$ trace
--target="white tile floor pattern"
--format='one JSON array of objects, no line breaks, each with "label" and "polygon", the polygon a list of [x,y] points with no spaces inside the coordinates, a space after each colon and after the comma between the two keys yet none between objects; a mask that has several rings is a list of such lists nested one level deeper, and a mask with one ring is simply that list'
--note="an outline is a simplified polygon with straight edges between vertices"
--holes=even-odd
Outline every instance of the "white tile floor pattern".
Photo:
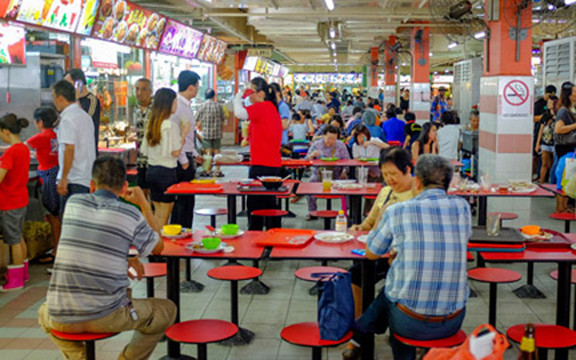
[{"label": "white tile floor pattern", "polygon": [[[260,265],[264,272],[262,280],[272,288],[268,295],[239,295],[240,325],[256,333],[252,343],[246,346],[228,347],[216,344],[208,344],[208,358],[218,360],[307,360],[311,358],[311,350],[286,343],[281,340],[280,333],[283,327],[298,322],[316,320],[316,297],[308,295],[309,283],[298,280],[294,277],[294,271],[301,267],[319,264],[312,261],[261,261]],[[16,314],[14,321],[0,326],[0,360],[52,360],[61,358],[59,352],[55,349],[35,322],[37,309],[43,301],[41,297],[31,305],[25,308],[20,307],[13,301],[33,290],[45,290],[49,282],[49,276],[45,274],[43,265],[35,265],[31,267],[32,280],[23,291],[0,294],[0,314]],[[517,283],[499,285],[497,327],[504,331],[511,326],[522,322],[555,323],[556,283],[548,275],[555,268],[555,264],[535,264],[535,285],[548,296],[545,300],[518,299],[511,291],[524,283],[524,279]],[[220,281],[209,278],[205,273],[211,268],[222,265],[224,261],[206,260],[193,260],[193,278],[205,284],[204,292],[192,294],[181,294],[181,320],[204,318],[230,319],[230,305],[229,282]],[[488,284],[470,282],[478,297],[469,299],[463,329],[468,333],[488,320]],[[517,220],[515,224],[538,224],[545,228],[561,231],[564,223],[548,219],[548,214],[554,210],[554,199],[531,199],[532,209],[529,219]],[[128,332],[107,340],[97,342],[97,358],[103,360],[116,359],[123,346],[128,342],[132,335]],[[322,221],[305,222],[304,217],[307,212],[306,200],[302,199],[298,204],[291,204],[291,208],[299,217],[283,219],[283,227],[323,229]],[[376,359],[393,359],[386,334],[376,337]],[[226,207],[226,198],[210,196],[196,196],[196,209],[203,207]],[[227,179],[247,177],[247,167],[222,167]],[[339,360],[344,346],[323,350],[323,359]],[[146,283],[133,281],[134,295],[138,297],[146,297]],[[157,297],[164,297],[166,289],[165,278],[156,278],[155,283]],[[526,264],[498,264],[497,266],[515,270],[526,276]],[[200,229],[209,224],[209,217],[194,216],[194,228]],[[166,354],[166,343],[160,343],[151,358],[157,359]],[[183,344],[181,353],[196,356],[196,346]],[[515,345],[506,352],[505,359],[516,359],[518,349]],[[346,268],[352,264],[347,261],[330,262],[330,265]],[[246,218],[238,218],[241,229],[246,227]],[[576,359],[576,351],[572,350],[569,359]],[[218,225],[226,221],[224,217],[218,217]],[[384,284],[379,283],[377,290]],[[469,263],[472,268],[476,263]],[[320,201],[320,209],[324,204]],[[337,208],[339,204],[332,205]]]}]

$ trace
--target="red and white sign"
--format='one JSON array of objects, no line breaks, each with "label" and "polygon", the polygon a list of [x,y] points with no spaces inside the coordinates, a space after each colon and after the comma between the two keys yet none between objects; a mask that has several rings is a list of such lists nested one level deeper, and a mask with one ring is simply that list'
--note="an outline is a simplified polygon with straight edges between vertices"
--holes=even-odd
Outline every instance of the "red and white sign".
[{"label": "red and white sign", "polygon": [[520,78],[516,77],[507,76],[499,78],[499,113],[503,118],[512,119],[527,119],[532,117],[533,91],[533,78],[525,77]]}]

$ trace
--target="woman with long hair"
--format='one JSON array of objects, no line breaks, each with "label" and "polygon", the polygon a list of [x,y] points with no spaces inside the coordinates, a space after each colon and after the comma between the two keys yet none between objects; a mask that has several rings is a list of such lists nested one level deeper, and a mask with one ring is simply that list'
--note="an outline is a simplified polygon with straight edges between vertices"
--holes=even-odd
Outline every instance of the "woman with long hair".
[{"label": "woman with long hair", "polygon": [[[555,171],[557,182],[557,188],[562,190],[563,173],[566,161],[564,156],[576,150],[576,138],[575,134],[576,130],[576,85],[570,82],[566,82],[562,84],[560,93],[559,108],[556,114],[556,121],[554,127],[554,133],[555,149],[558,160],[558,165]],[[573,212],[573,209],[568,207],[568,197],[557,196],[556,212]]]},{"label": "woman with long hair", "polygon": [[167,225],[174,203],[174,197],[164,194],[167,188],[177,183],[176,172],[177,160],[182,150],[190,126],[188,122],[183,122],[180,130],[174,123],[169,120],[170,116],[177,110],[177,99],[176,94],[172,89],[162,88],[156,92],[150,114],[142,147],[142,153],[148,157],[148,168],[146,174],[146,180],[150,186],[151,198],[155,209],[154,213],[159,226]]},{"label": "woman with long hair", "polygon": [[[277,97],[274,85],[270,86],[262,77],[252,79],[249,90],[251,91],[249,97],[252,105],[245,108],[242,103],[243,93],[237,93],[234,104],[234,111],[237,118],[244,120],[249,119],[249,138],[251,162],[249,177],[254,179],[260,176],[278,176],[282,175],[281,155],[282,121],[278,109]],[[263,230],[263,217],[254,217],[250,215],[254,210],[263,209],[274,209],[278,207],[274,196],[247,196],[249,230]],[[274,218],[274,222],[270,227],[280,227],[280,219]]]},{"label": "woman with long hair", "polygon": [[438,154],[437,129],[435,124],[431,122],[426,122],[422,127],[421,133],[418,138],[412,145],[411,149],[413,161],[416,162],[420,154]]}]

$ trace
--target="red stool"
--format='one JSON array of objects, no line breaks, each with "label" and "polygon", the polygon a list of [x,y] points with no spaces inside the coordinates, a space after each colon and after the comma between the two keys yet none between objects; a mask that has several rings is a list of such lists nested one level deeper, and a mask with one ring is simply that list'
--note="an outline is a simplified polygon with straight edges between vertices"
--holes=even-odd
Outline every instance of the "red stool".
[{"label": "red stool", "polygon": [[202,208],[204,209],[199,209],[195,211],[196,216],[197,215],[204,216],[210,216],[210,225],[215,228],[216,228],[216,216],[223,215],[227,215],[229,210],[225,209],[213,208]]},{"label": "red stool", "polygon": [[154,284],[154,278],[158,277],[162,277],[167,275],[167,267],[166,263],[143,263],[144,273],[143,278],[146,278],[147,284],[147,298],[151,298],[155,297]]},{"label": "red stool", "polygon": [[284,216],[288,215],[288,212],[283,210],[275,209],[261,209],[263,210],[258,210],[252,211],[251,215],[253,216],[257,216],[264,217],[265,219],[265,225],[266,229],[270,229],[271,228],[270,221],[271,218],[278,217],[282,218]]},{"label": "red stool", "polygon": [[509,283],[518,281],[523,277],[517,272],[510,270],[498,268],[475,268],[468,271],[468,277],[476,281],[489,283],[490,287],[489,300],[489,323],[496,328],[496,311],[497,289],[497,285],[500,283]]},{"label": "red stool", "polygon": [[452,347],[460,345],[465,341],[467,337],[465,331],[459,330],[458,332],[450,337],[432,340],[417,340],[406,338],[396,334],[392,334],[397,340],[407,345],[414,347],[427,349],[436,348],[445,348]]},{"label": "red stool", "polygon": [[[324,278],[312,277],[312,274],[319,273],[328,273],[347,272],[347,270],[335,267],[325,266],[314,266],[301,268],[295,271],[294,275],[299,279],[310,282],[324,281]],[[320,299],[321,295],[317,285],[315,285],[309,289],[309,295],[318,295],[318,299]],[[328,278],[329,276],[325,277]]]},{"label": "red stool", "polygon": [[[576,345],[576,332],[565,327],[556,325],[535,324],[535,336],[536,346],[539,350],[539,360],[547,360],[547,355],[549,349],[564,349],[572,347]],[[525,324],[520,324],[510,327],[507,331],[507,336],[514,342],[520,343],[525,331]]]},{"label": "red stool", "polygon": [[51,332],[53,336],[60,339],[70,341],[81,342],[85,342],[86,354],[86,360],[95,360],[95,341],[104,339],[109,338],[118,334],[119,333],[66,333],[62,332],[52,329]]},{"label": "red stool", "polygon": [[172,340],[179,343],[197,344],[197,360],[207,360],[207,344],[230,339],[238,333],[238,328],[236,325],[226,321],[211,319],[201,319],[199,320],[194,320],[177,323],[169,327],[166,331],[166,336]]},{"label": "red stool", "polygon": [[324,220],[324,230],[329,230],[332,228],[331,224],[331,220],[336,218],[338,215],[338,211],[328,210],[320,210],[318,211],[312,211],[311,210],[310,215],[314,217],[323,218]]},{"label": "red stool", "polygon": [[[574,288],[574,294],[575,310],[573,324],[573,328],[576,332],[576,285]],[[571,282],[572,284],[576,284],[576,270],[572,270],[571,275]],[[558,272],[557,270],[550,272],[550,277],[555,280],[558,280]]]},{"label": "red stool", "polygon": [[576,220],[576,215],[572,213],[553,213],[548,216],[552,219],[559,220],[566,222],[565,223],[564,233],[570,233],[570,222]]},{"label": "red stool", "polygon": [[513,220],[517,219],[518,217],[519,216],[515,213],[507,212],[490,212],[486,215],[490,216],[494,216],[500,214],[500,221]]},{"label": "red stool", "polygon": [[[219,280],[231,281],[231,322],[237,326],[239,325],[238,310],[238,281],[254,279],[258,277],[263,273],[259,268],[238,265],[231,265],[214,268],[208,271],[207,275],[212,278]],[[248,330],[239,327],[236,336],[225,342],[224,345],[244,345],[250,343],[255,334]]]},{"label": "red stool", "polygon": [[318,323],[314,322],[305,322],[301,323],[297,323],[286,327],[282,330],[281,335],[282,339],[287,342],[295,345],[312,348],[312,360],[322,360],[322,348],[327,347],[335,347],[349,340],[353,334],[351,330],[343,337],[337,341],[325,340],[320,339],[320,333]]}]

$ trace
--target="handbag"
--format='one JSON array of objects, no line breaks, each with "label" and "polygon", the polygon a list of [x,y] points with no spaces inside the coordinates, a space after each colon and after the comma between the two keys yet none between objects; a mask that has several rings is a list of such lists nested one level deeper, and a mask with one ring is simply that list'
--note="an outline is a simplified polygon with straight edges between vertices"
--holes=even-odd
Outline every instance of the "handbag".
[{"label": "handbag", "polygon": [[[572,131],[566,134],[559,134],[555,133],[554,139],[556,144],[559,145],[575,145],[576,143],[576,131]],[[570,110],[564,109],[562,109],[567,111],[571,118],[573,122],[571,123],[576,123],[576,117]],[[568,125],[570,124],[565,124]]]},{"label": "handbag", "polygon": [[566,191],[566,187],[568,183],[572,178],[576,176],[576,152],[573,152],[571,157],[567,157],[565,160],[565,164],[564,171],[562,175],[562,177],[561,184],[564,191]]},{"label": "handbag", "polygon": [[319,281],[319,288],[323,292],[318,303],[318,321],[321,339],[334,341],[339,340],[353,327],[355,321],[354,312],[354,302],[351,284],[351,274],[347,272],[345,273],[314,273],[311,277],[323,277],[330,276],[328,280]]},{"label": "handbag", "polygon": [[[460,346],[449,348],[433,348],[424,356],[423,360],[502,360],[505,352],[509,346],[509,343],[505,336],[497,331],[490,324],[484,324],[476,328]],[[480,334],[486,328],[487,332]]]}]

